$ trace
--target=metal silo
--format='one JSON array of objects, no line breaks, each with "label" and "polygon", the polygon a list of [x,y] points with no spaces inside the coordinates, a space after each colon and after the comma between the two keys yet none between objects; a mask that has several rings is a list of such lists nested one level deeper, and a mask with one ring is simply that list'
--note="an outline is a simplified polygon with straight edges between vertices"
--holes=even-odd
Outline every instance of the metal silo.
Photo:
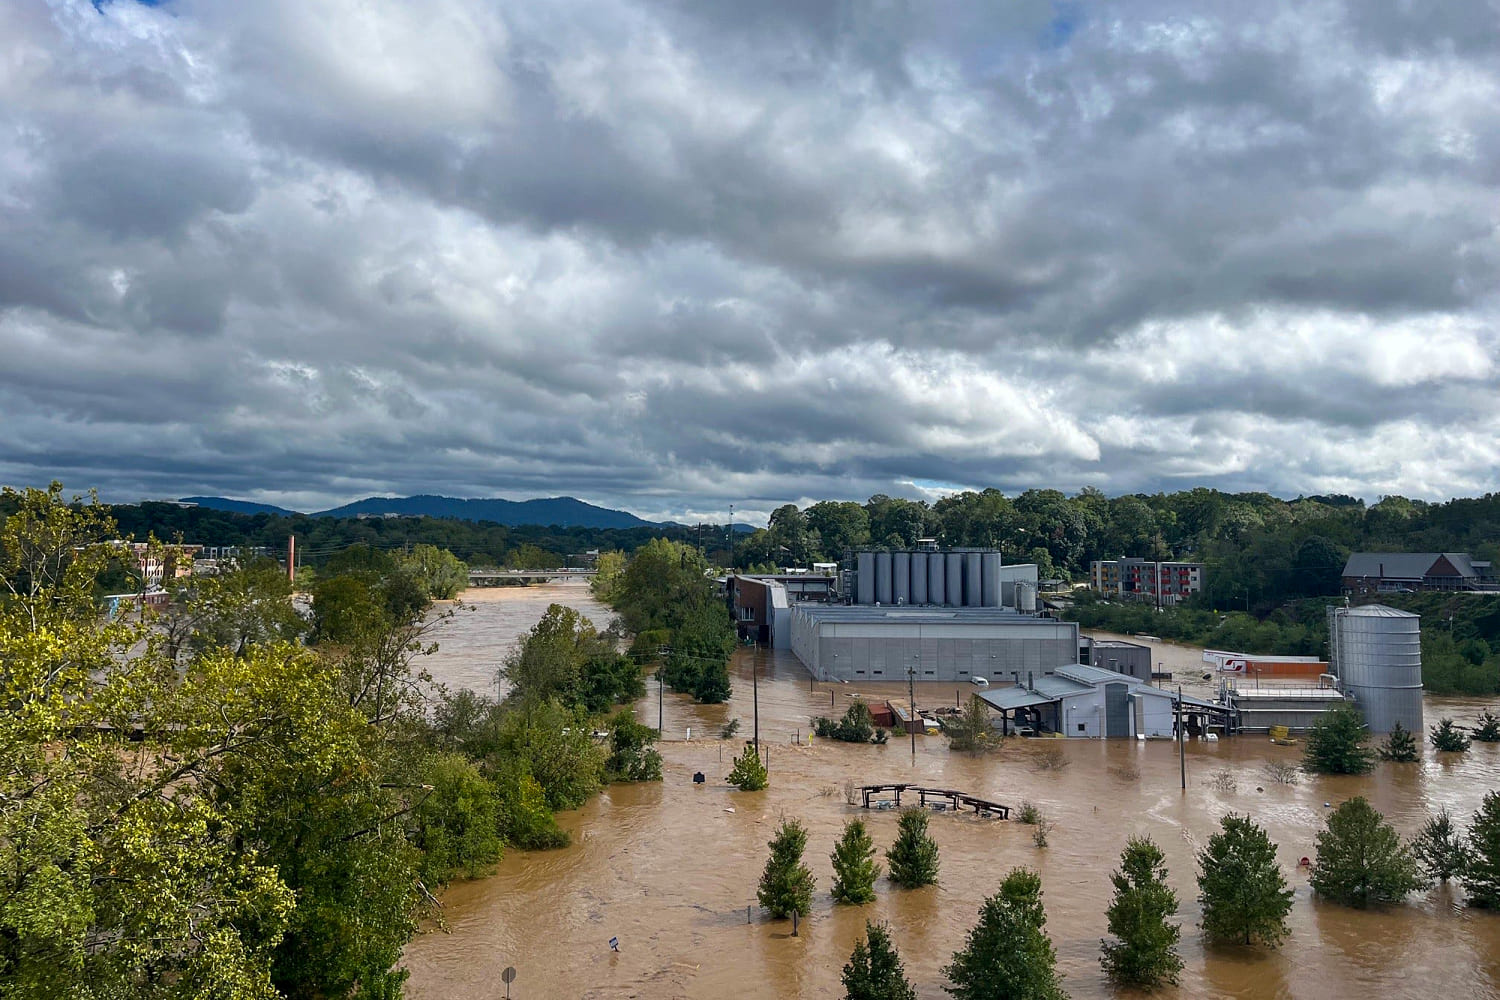
[{"label": "metal silo", "polygon": [[857,579],[856,588],[857,592],[856,603],[864,605],[873,604],[875,599],[875,553],[871,551],[860,551],[857,556]]},{"label": "metal silo", "polygon": [[1339,677],[1345,694],[1353,698],[1363,714],[1366,724],[1373,733],[1387,733],[1399,722],[1408,730],[1419,734],[1423,731],[1420,632],[1420,619],[1418,615],[1381,605],[1336,609],[1333,618],[1334,633],[1331,642],[1335,658],[1332,668]]},{"label": "metal silo", "polygon": [[948,552],[945,558],[945,586],[946,596],[945,605],[953,607],[963,607],[963,553]]},{"label": "metal silo", "polygon": [[964,607],[980,607],[982,602],[981,554],[975,550],[964,554]]},{"label": "metal silo", "polygon": [[945,559],[943,553],[934,552],[926,555],[928,572],[928,596],[929,602],[935,605],[941,605],[945,603]]},{"label": "metal silo", "polygon": [[924,605],[928,603],[928,579],[929,569],[928,554],[923,552],[913,552],[910,557],[910,599],[912,604],[919,605]]},{"label": "metal silo", "polygon": [[911,603],[910,587],[910,552],[900,551],[893,554],[893,601],[899,605],[906,605]]},{"label": "metal silo", "polygon": [[876,552],[876,602],[883,605],[891,604],[892,600],[892,578],[893,574],[891,553],[887,551]]},{"label": "metal silo", "polygon": [[981,556],[981,602],[984,607],[994,608],[1001,606],[1001,588],[1000,583],[1001,557],[999,552],[983,552]]},{"label": "metal silo", "polygon": [[1037,605],[1036,588],[1027,581],[1016,581],[1015,586],[1016,604],[1018,612],[1025,613],[1035,613]]}]

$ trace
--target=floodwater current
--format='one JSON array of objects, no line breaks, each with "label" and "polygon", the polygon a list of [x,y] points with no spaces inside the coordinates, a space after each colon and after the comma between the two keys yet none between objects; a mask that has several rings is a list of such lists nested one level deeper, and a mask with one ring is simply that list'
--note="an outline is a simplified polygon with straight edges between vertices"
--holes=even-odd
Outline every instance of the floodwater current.
[{"label": "floodwater current", "polygon": [[[734,694],[727,705],[702,706],[650,686],[636,711],[649,724],[663,711],[665,781],[609,787],[579,810],[559,817],[575,843],[554,853],[509,852],[491,877],[455,884],[443,895],[444,929],[432,924],[405,949],[409,996],[417,1000],[489,1000],[506,995],[501,970],[516,967],[513,998],[841,998],[840,972],[867,919],[887,922],[920,998],[943,998],[941,971],[974,922],[979,904],[1015,865],[1037,869],[1065,987],[1075,999],[1116,996],[1097,964],[1114,869],[1127,836],[1148,834],[1162,847],[1181,903],[1183,982],[1157,996],[1272,998],[1500,997],[1500,914],[1466,910],[1458,888],[1433,888],[1396,907],[1360,911],[1313,900],[1298,859],[1312,854],[1329,805],[1363,794],[1406,836],[1442,804],[1465,825],[1487,790],[1500,788],[1500,746],[1477,744],[1466,754],[1437,754],[1428,747],[1417,765],[1382,764],[1362,778],[1301,776],[1296,785],[1277,784],[1265,766],[1300,761],[1300,747],[1277,747],[1257,735],[1186,744],[1187,791],[1181,787],[1177,744],[1165,741],[1009,740],[999,753],[979,758],[950,753],[941,738],[896,736],[884,747],[806,741],[810,716],[842,713],[852,695],[904,695],[904,685],[816,685],[791,655],[741,649],[732,665]],[[844,785],[898,781],[934,784],[1011,804],[1034,801],[1055,824],[1046,849],[1035,848],[1027,825],[951,814],[932,815],[930,829],[941,850],[940,886],[907,892],[879,881],[877,902],[859,908],[831,904],[829,853],[846,819],[863,817],[882,853],[894,836],[896,815],[846,804]],[[1288,938],[1278,950],[1205,947],[1197,926],[1195,854],[1227,812],[1248,813],[1270,832],[1295,895]],[[609,615],[580,585],[468,592],[477,609],[449,625],[427,667],[444,683],[494,692],[493,666],[553,600],[580,608],[602,626]],[[810,831],[806,862],[818,878],[813,910],[794,938],[790,921],[771,921],[753,904],[767,843],[781,815],[800,819]],[[743,794],[723,782],[741,741],[716,737],[730,717],[750,737],[758,689],[760,739],[770,748],[770,789]],[[1484,701],[1427,697],[1426,720],[1474,718]],[[951,684],[918,684],[918,707],[951,704],[968,692]],[[1197,655],[1177,646],[1185,666]]]}]

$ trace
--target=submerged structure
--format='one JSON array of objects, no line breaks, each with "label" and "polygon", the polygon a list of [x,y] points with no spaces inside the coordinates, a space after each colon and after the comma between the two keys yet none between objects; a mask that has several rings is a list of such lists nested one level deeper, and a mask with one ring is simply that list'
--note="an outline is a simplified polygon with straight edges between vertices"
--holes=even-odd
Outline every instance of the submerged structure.
[{"label": "submerged structure", "polygon": [[1378,604],[1353,607],[1333,607],[1329,611],[1330,672],[1337,677],[1341,691],[1359,707],[1372,733],[1388,733],[1398,721],[1406,729],[1419,733],[1423,730],[1420,625],[1419,615]]}]

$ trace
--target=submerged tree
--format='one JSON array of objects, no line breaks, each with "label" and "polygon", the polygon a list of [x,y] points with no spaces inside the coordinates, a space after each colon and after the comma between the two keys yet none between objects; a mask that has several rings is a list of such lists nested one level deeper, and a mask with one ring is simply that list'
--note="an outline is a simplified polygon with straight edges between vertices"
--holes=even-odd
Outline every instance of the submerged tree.
[{"label": "submerged tree", "polygon": [[916,1000],[916,993],[904,974],[904,968],[886,926],[867,922],[865,936],[856,942],[849,961],[843,969],[842,979],[845,989],[845,1000]]},{"label": "submerged tree", "polygon": [[1034,872],[1017,868],[1008,875],[997,894],[982,902],[977,925],[969,931],[963,948],[954,953],[952,962],[942,970],[950,984],[944,989],[959,1000],[996,1000],[1000,998],[1025,998],[1029,1000],[1066,1000],[1067,994],[1061,989],[1054,948],[1044,929],[1046,919],[1041,900],[1041,880]]},{"label": "submerged tree", "polygon": [[858,819],[851,819],[846,824],[841,838],[831,855],[834,877],[831,894],[836,903],[856,905],[872,902],[876,897],[874,885],[882,870],[875,861],[875,846],[862,821]]},{"label": "submerged tree", "polygon": [[802,860],[807,840],[807,831],[797,820],[783,820],[768,845],[771,852],[761,877],[757,895],[760,903],[776,918],[788,917],[795,913],[805,917],[810,910],[811,900],[815,879]]},{"label": "submerged tree", "polygon": [[1467,858],[1462,880],[1470,906],[1500,910],[1500,792],[1492,791],[1486,794],[1470,826],[1467,844]]},{"label": "submerged tree", "polygon": [[605,780],[611,782],[662,781],[662,756],[651,744],[657,739],[657,731],[636,721],[632,709],[626,708],[617,713],[610,721],[609,755],[605,763],[604,772]]},{"label": "submerged tree", "polygon": [[1437,726],[1430,727],[1429,740],[1436,750],[1448,752],[1466,752],[1470,747],[1470,737],[1453,723],[1452,718],[1442,718]]},{"label": "submerged tree", "polygon": [[1114,899],[1107,911],[1109,932],[1118,940],[1102,942],[1101,964],[1111,979],[1120,985],[1150,988],[1166,983],[1176,983],[1183,964],[1176,950],[1181,932],[1180,927],[1167,921],[1178,912],[1177,896],[1166,883],[1167,870],[1163,853],[1149,838],[1130,838],[1121,856],[1121,869],[1110,876],[1116,889]]},{"label": "submerged tree", "polygon": [[747,743],[743,751],[735,761],[728,779],[729,783],[735,785],[742,791],[756,791],[765,789],[768,785],[768,773],[760,759],[757,747],[752,743]]},{"label": "submerged tree", "polygon": [[950,750],[978,754],[994,748],[997,744],[996,734],[990,720],[991,714],[989,706],[978,695],[972,695],[963,714],[957,720],[946,727]]},{"label": "submerged tree", "polygon": [[1416,762],[1419,758],[1418,744],[1414,733],[1404,728],[1398,720],[1378,751],[1381,759],[1394,762]]},{"label": "submerged tree", "polygon": [[1431,878],[1447,883],[1451,878],[1462,875],[1466,867],[1467,849],[1462,836],[1446,807],[1442,807],[1436,816],[1429,818],[1411,845],[1412,851],[1426,873]]},{"label": "submerged tree", "polygon": [[1203,930],[1211,941],[1249,945],[1258,940],[1267,946],[1276,947],[1287,933],[1286,917],[1291,908],[1293,895],[1277,863],[1275,846],[1264,831],[1248,817],[1231,814],[1221,818],[1221,832],[1211,836],[1207,846],[1198,856],[1200,870],[1198,876]]},{"label": "submerged tree", "polygon": [[1422,885],[1416,860],[1407,846],[1403,845],[1396,832],[1363,797],[1355,797],[1341,804],[1328,816],[1326,829],[1317,836],[1317,851],[1310,877],[1310,885],[1320,896],[1362,909],[1372,902],[1398,902]]},{"label": "submerged tree", "polygon": [[907,888],[936,884],[939,871],[939,854],[937,845],[928,832],[928,814],[920,808],[903,809],[899,817],[897,838],[886,853],[890,879],[895,884]]},{"label": "submerged tree", "polygon": [[1360,774],[1368,772],[1373,766],[1374,754],[1364,746],[1368,730],[1359,711],[1349,704],[1343,704],[1322,715],[1308,733],[1303,768],[1311,772],[1329,774]]},{"label": "submerged tree", "polygon": [[1485,710],[1478,719],[1475,726],[1471,730],[1473,740],[1481,742],[1500,742],[1500,717],[1496,717],[1491,711]]},{"label": "submerged tree", "polygon": [[877,731],[871,711],[863,701],[855,701],[848,708],[841,719],[837,721],[821,716],[812,719],[814,734],[821,738],[857,743],[867,743],[873,740]]}]

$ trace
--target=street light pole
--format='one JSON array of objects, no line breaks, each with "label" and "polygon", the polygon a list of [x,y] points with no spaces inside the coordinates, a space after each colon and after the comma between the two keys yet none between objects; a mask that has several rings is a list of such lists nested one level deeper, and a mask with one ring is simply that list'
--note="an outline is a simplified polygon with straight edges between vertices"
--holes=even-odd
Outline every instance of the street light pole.
[{"label": "street light pole", "polygon": [[915,730],[913,724],[917,716],[914,699],[914,685],[915,667],[910,665],[908,669],[909,689],[909,717],[907,723],[910,737],[912,760],[915,764]]}]

